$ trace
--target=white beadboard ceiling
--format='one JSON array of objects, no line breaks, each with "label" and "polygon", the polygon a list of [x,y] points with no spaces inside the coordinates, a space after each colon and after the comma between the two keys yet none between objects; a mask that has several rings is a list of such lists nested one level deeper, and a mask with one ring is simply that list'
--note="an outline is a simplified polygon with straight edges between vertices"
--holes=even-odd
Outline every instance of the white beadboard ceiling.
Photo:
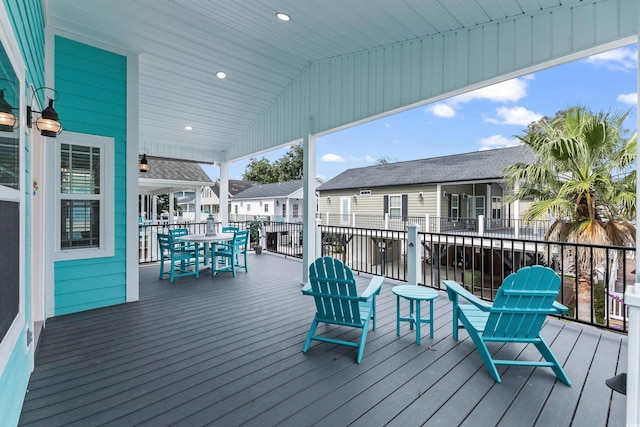
[{"label": "white beadboard ceiling", "polygon": [[[541,16],[553,26],[566,26],[562,19],[556,23],[553,16],[571,15],[574,7],[594,11],[584,16],[592,16],[607,7],[619,15],[636,0],[219,0],[45,0],[46,24],[87,43],[95,39],[102,46],[110,46],[139,55],[139,145],[152,155],[203,161],[233,160],[257,151],[289,142],[301,135],[269,127],[286,127],[286,122],[275,113],[269,114],[285,94],[301,103],[313,103],[305,98],[323,95],[322,82],[330,77],[322,74],[323,64],[341,58],[416,40],[487,28],[530,16],[532,21]],[[581,47],[587,49],[602,41],[610,42],[625,35],[619,31]],[[294,88],[303,87],[299,80],[314,80],[306,94],[291,94]],[[399,96],[392,108],[397,109],[410,102],[415,105],[416,98]],[[291,16],[290,23],[276,20],[275,12],[285,12]],[[343,126],[348,124],[346,116],[326,123]],[[380,115],[391,108],[384,102],[373,114]],[[559,54],[569,54],[582,48],[573,44]],[[551,59],[543,56],[522,64],[526,66]],[[222,81],[214,76],[217,71],[224,71],[229,76]],[[339,80],[340,71],[333,68],[330,79]],[[457,87],[445,85],[439,89],[442,94]],[[280,105],[280,117],[288,110]],[[362,113],[351,118],[363,121]],[[192,132],[184,130],[185,125],[193,126]],[[437,90],[424,95],[433,98]],[[413,74],[404,70],[402,76]]]}]

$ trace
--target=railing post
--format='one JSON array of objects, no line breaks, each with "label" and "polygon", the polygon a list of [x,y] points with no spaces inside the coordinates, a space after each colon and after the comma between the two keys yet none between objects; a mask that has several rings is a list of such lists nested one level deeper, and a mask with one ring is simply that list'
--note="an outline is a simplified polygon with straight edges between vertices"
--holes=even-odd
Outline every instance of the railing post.
[{"label": "railing post", "polygon": [[316,237],[315,241],[316,245],[315,250],[315,255],[314,260],[321,256],[322,256],[322,244],[321,225],[321,221],[320,219],[316,219],[316,224],[315,222],[316,228],[315,227],[316,233]]},{"label": "railing post", "polygon": [[478,218],[478,232],[479,236],[484,236],[485,230],[485,216],[483,215],[479,215]]},{"label": "railing post", "polygon": [[427,233],[431,231],[430,222],[430,214],[426,214],[425,217],[425,232],[427,232]]},{"label": "railing post", "polygon": [[384,218],[384,229],[388,230],[389,228],[389,213],[385,213]]},{"label": "railing post", "polygon": [[419,239],[419,234],[420,226],[417,224],[409,224],[407,234],[407,283],[410,285],[417,285],[422,276],[421,271],[421,245]]},{"label": "railing post", "polygon": [[325,225],[329,226],[331,224],[330,219],[330,214],[327,212],[325,216]]},{"label": "railing post", "polygon": [[352,227],[356,227],[356,215],[354,212],[352,215]]},{"label": "railing post", "polygon": [[514,220],[515,225],[514,230],[514,237],[517,239],[521,238],[520,237],[520,230],[522,223],[520,219],[516,218]]}]

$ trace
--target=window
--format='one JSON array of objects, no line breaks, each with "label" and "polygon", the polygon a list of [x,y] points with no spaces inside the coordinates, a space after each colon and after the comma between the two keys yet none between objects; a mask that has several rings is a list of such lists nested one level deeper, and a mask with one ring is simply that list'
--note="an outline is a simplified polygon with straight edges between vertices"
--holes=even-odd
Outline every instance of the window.
[{"label": "window", "polygon": [[372,194],[371,190],[360,190],[360,195],[363,196],[367,196]]},{"label": "window", "polygon": [[340,220],[342,225],[346,225],[350,223],[350,205],[351,199],[348,197],[342,197],[340,200]]},{"label": "window", "polygon": [[234,207],[234,213],[237,214],[238,214],[238,212],[239,208],[237,204],[235,204]]},{"label": "window", "polygon": [[292,210],[292,214],[294,218],[298,218],[299,214],[299,205],[297,204],[293,204]]},{"label": "window", "polygon": [[284,203],[282,205],[282,215],[286,220],[287,210],[287,205],[288,204]]},{"label": "window", "polygon": [[398,219],[402,217],[402,195],[389,195],[389,217],[393,219]]},{"label": "window", "polygon": [[494,196],[492,198],[492,219],[501,219],[502,217],[502,197]]},{"label": "window", "polygon": [[450,203],[450,210],[449,214],[450,218],[454,221],[457,221],[460,216],[459,195],[457,194],[451,194]]},{"label": "window", "polygon": [[251,211],[251,204],[249,203],[247,203],[246,207],[246,211],[249,212]]},{"label": "window", "polygon": [[269,212],[269,205],[270,204],[266,203],[264,205],[264,212],[267,213]]},{"label": "window", "polygon": [[485,197],[483,196],[477,196],[473,199],[475,199],[475,216],[476,218],[481,215],[485,215]]},{"label": "window", "polygon": [[58,233],[59,239],[56,259],[74,259],[107,256],[113,256],[114,200],[113,196],[114,186],[113,160],[114,140],[109,138],[77,134],[67,132],[57,139],[58,154],[57,159],[57,193]]}]

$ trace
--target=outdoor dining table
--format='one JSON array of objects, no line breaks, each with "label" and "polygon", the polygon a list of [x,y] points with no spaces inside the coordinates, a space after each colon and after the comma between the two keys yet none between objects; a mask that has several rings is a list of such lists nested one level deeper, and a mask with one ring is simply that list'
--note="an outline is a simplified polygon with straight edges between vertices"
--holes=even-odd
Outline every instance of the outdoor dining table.
[{"label": "outdoor dining table", "polygon": [[234,237],[234,233],[216,233],[218,234],[211,235],[199,234],[187,235],[176,237],[176,241],[195,244],[196,248],[196,252],[199,248],[199,244],[203,244],[205,254],[203,262],[203,267],[207,267],[211,261],[211,245],[215,245],[224,242],[231,241]]}]

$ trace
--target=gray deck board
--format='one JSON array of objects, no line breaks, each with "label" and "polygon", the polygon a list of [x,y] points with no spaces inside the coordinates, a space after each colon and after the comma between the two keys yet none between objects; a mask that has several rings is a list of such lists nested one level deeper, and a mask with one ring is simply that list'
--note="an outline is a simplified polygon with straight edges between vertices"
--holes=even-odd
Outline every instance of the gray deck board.
[{"label": "gray deck board", "polygon": [[[265,254],[250,257],[250,272],[226,275],[179,278],[172,284],[158,280],[158,266],[140,267],[140,298],[138,302],[49,319],[43,334],[20,421],[21,425],[129,426],[210,425],[230,426],[371,425],[572,425],[616,426],[624,424],[625,397],[606,389],[604,379],[626,369],[626,336],[549,318],[542,333],[567,371],[574,387],[558,382],[550,369],[500,366],[502,384],[494,383],[464,329],[457,342],[451,338],[451,306],[444,293],[434,302],[435,338],[431,338],[423,325],[421,346],[415,345],[415,333],[403,322],[399,338],[396,334],[396,300],[390,289],[398,282],[386,281],[378,301],[377,330],[369,332],[362,364],[355,364],[356,349],[315,341],[305,355],[301,351],[314,311],[313,300],[300,294],[301,261]],[[532,346],[494,344],[491,348],[499,358],[540,358]],[[319,326],[319,331],[328,336],[357,340],[358,331],[335,326]],[[368,276],[357,276],[366,287]]]}]

